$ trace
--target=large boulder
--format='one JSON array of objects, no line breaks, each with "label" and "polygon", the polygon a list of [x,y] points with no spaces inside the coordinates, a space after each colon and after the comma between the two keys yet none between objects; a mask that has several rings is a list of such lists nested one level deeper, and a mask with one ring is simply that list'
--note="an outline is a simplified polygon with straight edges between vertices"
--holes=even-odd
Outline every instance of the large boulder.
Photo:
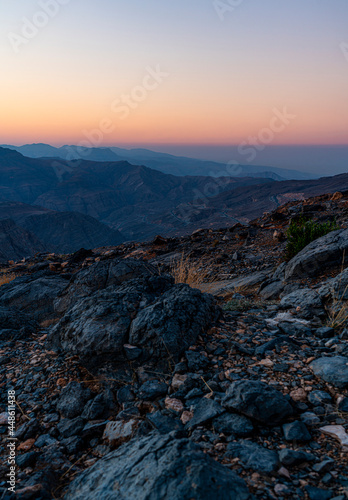
[{"label": "large boulder", "polygon": [[270,425],[276,425],[285,420],[293,414],[293,409],[287,398],[280,392],[263,382],[248,380],[240,380],[232,383],[228,389],[222,403],[224,407],[231,411],[236,411],[263,424]]},{"label": "large boulder", "polygon": [[97,262],[79,272],[72,277],[69,287],[62,293],[58,296],[55,302],[55,309],[60,313],[64,312],[69,308],[76,303],[77,299],[90,296],[93,292],[104,289],[112,285],[120,285],[135,278],[144,277],[158,276],[158,270],[151,265],[143,261],[132,259],[111,259]]},{"label": "large boulder", "polygon": [[202,452],[197,445],[186,439],[175,440],[171,435],[164,436],[156,434],[152,434],[144,438],[132,440],[106,456],[76,478],[69,487],[65,496],[65,500],[91,500],[97,498],[108,500],[114,499],[161,500],[210,500],[215,497],[221,500],[248,500],[252,498],[244,481],[226,467],[216,462],[210,457]]},{"label": "large boulder", "polygon": [[348,229],[344,229],[331,232],[324,236],[315,240],[308,245],[292,259],[288,263],[285,270],[285,278],[287,279],[305,276],[315,276],[321,274],[323,270],[341,263],[348,260]]},{"label": "large boulder", "polygon": [[340,356],[335,356],[333,357],[322,357],[315,360],[310,364],[310,367],[316,376],[333,385],[341,389],[348,388],[348,357]]},{"label": "large boulder", "polygon": [[141,310],[131,324],[129,340],[130,344],[135,345],[144,349],[151,354],[153,353],[158,356],[168,354],[176,360],[191,345],[196,342],[198,335],[208,328],[217,317],[217,312],[215,301],[211,295],[203,294],[198,290],[191,288],[187,285],[182,284],[174,286],[167,291],[153,304]]},{"label": "large boulder", "polygon": [[48,271],[43,271],[31,275],[27,275],[19,277],[5,285],[1,286],[0,291],[0,305],[2,306],[14,308],[27,313],[33,318],[37,320],[44,320],[54,318],[56,314],[55,313],[53,304],[58,294],[62,292],[68,285],[67,279]]},{"label": "large boulder", "polygon": [[305,288],[292,292],[281,299],[280,306],[284,308],[298,307],[321,308],[322,304],[321,299],[317,292],[308,288]]},{"label": "large boulder", "polygon": [[0,306],[0,341],[5,340],[18,340],[25,339],[36,331],[39,325],[29,315],[19,311],[12,309],[6,307]]},{"label": "large boulder", "polygon": [[[109,276],[99,286],[113,282],[106,289],[93,291],[95,284],[88,273],[83,272],[83,277],[74,279],[73,288],[76,283],[83,283],[75,295],[69,288],[66,294],[70,307],[57,325],[52,328],[49,338],[50,343],[68,352],[80,355],[82,359],[96,366],[111,362],[115,364],[124,363],[132,354],[132,359],[141,362],[151,359],[160,361],[169,357],[176,361],[198,337],[219,315],[213,297],[191,288],[187,285],[174,285],[171,277],[159,275],[140,262],[128,269],[128,262],[115,264],[113,279],[109,269]],[[81,293],[87,293],[89,289],[88,297],[80,297]],[[99,266],[92,267],[92,275]]]}]

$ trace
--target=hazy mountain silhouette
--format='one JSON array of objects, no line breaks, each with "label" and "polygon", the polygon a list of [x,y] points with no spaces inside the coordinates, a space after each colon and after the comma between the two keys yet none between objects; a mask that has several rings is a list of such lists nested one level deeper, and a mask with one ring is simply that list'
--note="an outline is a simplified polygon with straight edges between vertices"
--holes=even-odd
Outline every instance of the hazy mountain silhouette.
[{"label": "hazy mountain silhouette", "polygon": [[54,157],[69,161],[78,159],[82,159],[92,161],[129,161],[130,163],[144,165],[153,169],[169,174],[179,176],[191,175],[192,176],[221,176],[270,178],[276,180],[296,179],[301,180],[317,178],[318,176],[308,173],[289,169],[285,169],[274,167],[250,165],[242,165],[235,167],[227,166],[226,164],[212,161],[206,161],[156,152],[145,149],[133,149],[129,150],[122,148],[115,147],[105,148],[87,148],[75,146],[65,146],[57,148],[44,144],[34,144],[15,147],[17,146],[3,146],[17,151],[26,156],[34,158],[47,157]]}]

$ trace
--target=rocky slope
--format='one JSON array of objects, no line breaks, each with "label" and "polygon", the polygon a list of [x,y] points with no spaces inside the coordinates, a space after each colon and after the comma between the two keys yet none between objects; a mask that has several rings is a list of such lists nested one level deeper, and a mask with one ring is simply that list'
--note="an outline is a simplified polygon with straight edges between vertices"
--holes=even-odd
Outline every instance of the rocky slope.
[{"label": "rocky slope", "polygon": [[[344,500],[348,494],[347,454],[348,450],[348,350],[347,273],[345,258],[348,248],[348,195],[338,193],[289,204],[245,226],[238,225],[220,230],[203,230],[179,239],[158,237],[150,243],[132,243],[87,252],[82,250],[66,259],[53,254],[10,265],[3,273],[18,273],[18,278],[0,287],[0,352],[2,383],[0,425],[5,453],[7,424],[6,389],[15,389],[18,403],[16,427],[18,462],[16,495],[3,494],[3,498],[129,499],[266,499],[289,498]],[[304,213],[319,221],[336,219],[341,228],[309,245],[288,263],[284,262],[285,231],[291,219]],[[190,270],[190,286],[177,282],[181,265]],[[6,463],[0,466],[5,478]]]}]

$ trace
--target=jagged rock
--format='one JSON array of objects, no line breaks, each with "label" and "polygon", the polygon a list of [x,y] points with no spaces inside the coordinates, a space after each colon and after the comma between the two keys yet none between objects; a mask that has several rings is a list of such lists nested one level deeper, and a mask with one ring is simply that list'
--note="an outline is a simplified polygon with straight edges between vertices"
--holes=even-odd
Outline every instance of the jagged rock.
[{"label": "jagged rock", "polygon": [[283,430],[286,441],[311,441],[311,436],[307,428],[303,422],[299,421],[293,421],[295,422],[288,423],[283,425]]},{"label": "jagged rock", "polygon": [[0,305],[7,307],[18,309],[29,314],[33,319],[38,320],[48,319],[55,316],[53,304],[58,294],[66,288],[68,284],[67,279],[46,271],[42,271],[31,275],[22,276],[17,278],[8,284],[1,286],[0,291]]},{"label": "jagged rock", "polygon": [[116,421],[108,422],[105,428],[104,432],[103,437],[113,448],[119,446],[124,443],[128,441],[133,437],[136,430],[139,424],[139,420],[130,420],[126,422],[121,420]]},{"label": "jagged rock", "polygon": [[266,286],[260,290],[259,294],[262,298],[266,300],[270,300],[277,299],[281,293],[284,289],[284,284],[280,281],[274,281]]},{"label": "jagged rock", "polygon": [[245,437],[249,435],[254,431],[254,427],[250,419],[244,416],[236,414],[231,414],[226,412],[214,419],[212,424],[215,431],[221,433],[228,435],[232,434],[238,437]]},{"label": "jagged rock", "polygon": [[193,289],[186,285],[176,285],[167,291],[152,305],[141,310],[133,321],[130,328],[130,343],[143,348],[149,353],[153,352],[157,356],[171,356],[177,361],[181,354],[196,341],[197,337],[218,318],[219,312],[215,305],[215,301],[210,295],[202,294],[199,290]]},{"label": "jagged rock", "polygon": [[310,364],[310,366],[316,376],[321,378],[325,381],[332,384],[337,387],[343,389],[348,387],[348,357],[338,356],[333,357],[322,357],[315,360]]},{"label": "jagged rock", "polygon": [[188,429],[192,429],[199,425],[208,421],[212,419],[217,416],[223,412],[223,408],[219,404],[213,400],[205,398],[202,399],[197,406],[194,411],[194,415],[192,419],[187,423],[186,428]]},{"label": "jagged rock", "polygon": [[82,384],[75,381],[73,381],[63,388],[57,406],[57,408],[64,417],[70,419],[79,416],[83,411],[86,403],[92,396],[91,391]]},{"label": "jagged rock", "polygon": [[249,492],[244,481],[226,467],[219,464],[200,450],[198,446],[186,439],[174,440],[172,436],[161,436],[157,434],[152,434],[144,438],[132,440],[99,461],[92,467],[76,477],[69,487],[64,500],[91,500],[97,498],[125,498],[141,500],[188,500],[194,498],[198,500],[210,500],[218,496],[219,500],[251,500],[252,496]]},{"label": "jagged rock", "polygon": [[85,420],[80,417],[77,417],[73,419],[65,419],[61,420],[57,426],[60,435],[64,438],[68,438],[70,437],[79,435],[85,425]]},{"label": "jagged rock", "polygon": [[315,455],[299,450],[294,450],[286,448],[279,451],[279,458],[281,463],[286,466],[295,466],[305,462],[310,462],[315,460]]},{"label": "jagged rock", "polygon": [[229,410],[235,410],[266,425],[275,425],[283,421],[293,414],[293,410],[289,402],[282,393],[262,382],[257,381],[241,380],[232,383],[228,389],[225,397],[222,402],[223,406]]},{"label": "jagged rock", "polygon": [[266,473],[274,472],[279,466],[279,460],[278,453],[258,445],[258,444],[248,441],[242,441],[238,442],[232,442],[227,447],[226,457],[231,458],[240,458],[246,467],[258,471]]},{"label": "jagged rock", "polygon": [[110,415],[110,410],[114,408],[115,405],[112,393],[109,389],[103,393],[99,394],[93,399],[87,402],[84,408],[81,416],[87,420],[94,420],[100,418],[106,418]]},{"label": "jagged rock", "polygon": [[184,427],[180,421],[162,413],[162,412],[158,411],[147,415],[147,419],[152,425],[160,434],[164,434],[166,435],[173,431],[178,431],[183,430]]},{"label": "jagged rock", "polygon": [[128,339],[130,326],[140,307],[153,302],[172,282],[168,279],[155,276],[130,281],[120,286],[113,285],[104,290],[97,291],[85,298],[79,299],[66,313],[58,324],[52,328],[50,335],[50,342],[54,345],[61,346],[65,351],[79,354],[82,359],[92,359],[94,364],[103,364],[106,359],[125,362],[127,358],[124,351],[124,345],[129,343]]},{"label": "jagged rock", "polygon": [[308,401],[314,406],[321,406],[322,404],[331,403],[332,399],[329,393],[328,393],[324,391],[315,390],[311,392],[310,392],[308,396]]},{"label": "jagged rock", "polygon": [[39,421],[35,418],[32,419],[28,421],[27,421],[18,428],[15,434],[15,438],[20,439],[23,441],[27,440],[31,438],[35,437],[40,430],[40,425]]},{"label": "jagged rock", "polygon": [[314,290],[308,289],[301,289],[303,290],[298,290],[291,293],[282,298],[280,303],[280,307],[285,308],[299,307],[304,308],[322,308],[322,304],[320,296]]},{"label": "jagged rock", "polygon": [[38,325],[34,319],[28,314],[12,309],[6,307],[0,306],[0,340],[20,340],[28,338],[32,334],[38,329]]},{"label": "jagged rock", "polygon": [[[347,254],[348,246],[348,229],[334,231],[312,242],[308,245],[291,260],[286,267],[285,274],[286,279],[305,276],[315,276],[319,274],[326,268],[333,267],[342,263],[344,253]],[[348,259],[346,255],[345,260]]]},{"label": "jagged rock", "polygon": [[340,425],[329,425],[322,427],[319,429],[322,433],[330,436],[335,438],[341,443],[342,449],[344,452],[348,452],[348,435],[344,427]]},{"label": "jagged rock", "polygon": [[[64,312],[75,304],[81,298],[88,297],[94,292],[104,289],[112,285],[121,285],[126,282],[136,278],[143,277],[158,276],[158,270],[151,265],[142,261],[133,259],[114,259],[112,260],[100,261],[93,264],[89,267],[80,271],[72,277],[69,287],[62,293],[58,297],[55,302],[55,309],[59,312]],[[169,277],[166,278],[172,283]]]},{"label": "jagged rock", "polygon": [[140,398],[147,400],[150,400],[155,399],[159,397],[164,396],[167,394],[168,388],[167,384],[160,382],[156,380],[149,380],[142,385],[139,390],[139,394]]},{"label": "jagged rock", "polygon": [[305,488],[306,491],[310,500],[329,500],[333,498],[334,492],[331,490],[327,490],[308,485]]}]

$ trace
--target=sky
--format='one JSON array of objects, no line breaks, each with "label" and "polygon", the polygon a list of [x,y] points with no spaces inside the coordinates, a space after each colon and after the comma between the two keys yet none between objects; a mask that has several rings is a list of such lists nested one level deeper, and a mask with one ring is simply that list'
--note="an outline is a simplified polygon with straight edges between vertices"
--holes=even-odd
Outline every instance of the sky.
[{"label": "sky", "polygon": [[55,145],[72,144],[130,146],[146,146],[161,149],[179,145],[213,147],[235,145],[244,155],[250,144],[257,144],[257,151],[281,145],[348,145],[348,0],[40,0],[0,0],[0,59],[3,68],[0,81],[0,143],[17,144],[44,142]]}]

